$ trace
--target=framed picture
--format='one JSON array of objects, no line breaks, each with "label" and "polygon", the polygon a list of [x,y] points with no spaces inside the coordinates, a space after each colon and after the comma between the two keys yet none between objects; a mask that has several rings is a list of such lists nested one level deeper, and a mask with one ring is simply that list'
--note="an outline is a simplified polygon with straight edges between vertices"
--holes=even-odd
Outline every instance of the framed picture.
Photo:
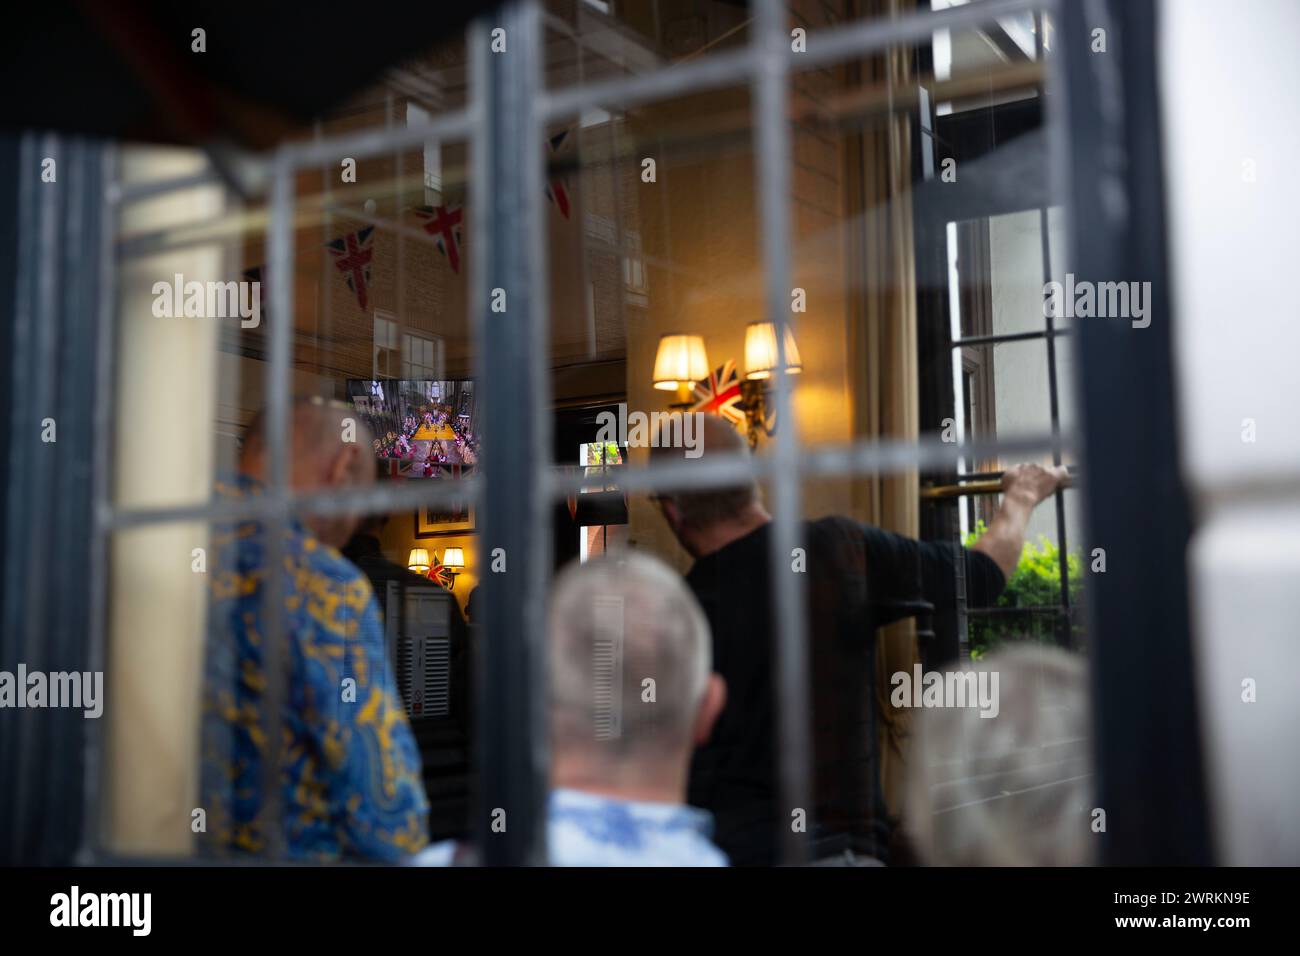
[{"label": "framed picture", "polygon": [[475,530],[473,508],[467,503],[455,502],[435,507],[423,506],[415,513],[415,538],[425,538],[468,533]]}]

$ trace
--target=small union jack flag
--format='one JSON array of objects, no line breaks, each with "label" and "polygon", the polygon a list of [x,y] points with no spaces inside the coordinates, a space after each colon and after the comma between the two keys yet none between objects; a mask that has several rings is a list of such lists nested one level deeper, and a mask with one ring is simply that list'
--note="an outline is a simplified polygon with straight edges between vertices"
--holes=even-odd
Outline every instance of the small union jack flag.
[{"label": "small union jack flag", "polygon": [[449,569],[444,566],[436,555],[433,556],[433,562],[427,575],[428,579],[445,588],[450,588],[452,578]]},{"label": "small union jack flag", "polygon": [[[556,205],[562,216],[567,220],[570,215],[570,203],[565,176],[560,176],[549,181],[546,190],[546,194]],[[564,130],[554,136],[549,138],[547,143],[550,153],[557,154],[561,151],[569,134],[569,130]]]},{"label": "small union jack flag", "polygon": [[463,219],[463,207],[459,206],[419,207],[415,213],[418,218],[425,220],[422,228],[435,237],[435,245],[447,258],[454,273],[459,273],[461,262],[461,247],[462,243],[461,230]]},{"label": "small union jack flag", "polygon": [[374,227],[370,226],[325,244],[334,257],[336,266],[343,274],[349,288],[356,296],[361,309],[366,310],[368,301],[368,288],[374,251],[372,243],[374,235]]},{"label": "small union jack flag", "polygon": [[741,388],[734,361],[730,359],[711,373],[707,381],[697,382],[694,387],[694,395],[696,401],[691,410],[701,412],[716,414],[727,419],[737,426],[745,421],[744,411],[738,407],[741,401]]}]

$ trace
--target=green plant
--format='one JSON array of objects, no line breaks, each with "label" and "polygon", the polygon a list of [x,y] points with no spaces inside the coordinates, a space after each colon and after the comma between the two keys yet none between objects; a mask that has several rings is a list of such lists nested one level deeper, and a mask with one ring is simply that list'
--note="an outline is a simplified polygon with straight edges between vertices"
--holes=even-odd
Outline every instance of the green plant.
[{"label": "green plant", "polygon": [[[1054,643],[1058,635],[1059,613],[1034,609],[1059,607],[1061,600],[1059,547],[1041,534],[1036,542],[1026,542],[1021,558],[994,606],[1011,613],[971,614],[968,618],[968,633],[972,660],[980,658],[1001,644],[1012,641],[1032,641]],[[1078,607],[1082,599],[1083,579],[1081,555],[1074,551],[1067,555],[1071,607]],[[972,546],[987,529],[982,521],[963,540],[966,547]],[[1076,644],[1082,639],[1082,628],[1075,623],[1073,627]],[[1016,614],[1015,609],[1025,609]]]}]

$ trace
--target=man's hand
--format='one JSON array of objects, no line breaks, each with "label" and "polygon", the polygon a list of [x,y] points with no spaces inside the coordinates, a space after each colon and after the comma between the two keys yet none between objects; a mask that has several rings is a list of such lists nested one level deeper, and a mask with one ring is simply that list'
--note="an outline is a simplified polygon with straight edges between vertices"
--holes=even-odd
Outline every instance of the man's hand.
[{"label": "man's hand", "polygon": [[1054,493],[1057,488],[1069,475],[1065,466],[1046,466],[1023,462],[1008,469],[1003,473],[1002,486],[1005,495],[1019,499],[1032,506],[1037,504]]},{"label": "man's hand", "polygon": [[1005,470],[1002,483],[1003,501],[985,533],[973,546],[973,550],[982,551],[995,561],[1008,579],[1016,568],[1023,548],[1024,532],[1034,508],[1053,493],[1067,477],[1067,470],[1061,466],[1044,466],[1036,464],[1020,464]]}]

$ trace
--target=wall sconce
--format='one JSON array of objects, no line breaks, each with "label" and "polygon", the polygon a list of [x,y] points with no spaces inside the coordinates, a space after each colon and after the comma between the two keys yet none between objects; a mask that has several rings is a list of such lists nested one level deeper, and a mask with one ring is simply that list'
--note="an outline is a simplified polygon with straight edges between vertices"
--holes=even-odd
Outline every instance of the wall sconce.
[{"label": "wall sconce", "polygon": [[[745,341],[745,358],[746,378],[741,383],[742,400],[740,406],[745,412],[748,438],[751,449],[757,445],[760,433],[771,437],[775,431],[775,423],[769,425],[767,404],[768,384],[779,364],[775,327],[772,322],[755,322],[747,325]],[[785,374],[799,374],[802,370],[802,362],[790,328],[784,328]]]},{"label": "wall sconce", "polygon": [[454,590],[455,579],[465,568],[463,549],[459,547],[449,547],[444,550],[442,565],[445,575],[449,580],[449,590]]},{"label": "wall sconce", "polygon": [[690,392],[696,382],[708,379],[710,372],[703,336],[674,333],[660,336],[653,373],[653,384],[656,389],[676,391],[678,400],[672,407],[684,407],[690,405]]},{"label": "wall sconce", "polygon": [[430,556],[428,550],[423,548],[417,548],[411,550],[408,557],[408,569],[413,572],[426,576],[431,567]]}]

